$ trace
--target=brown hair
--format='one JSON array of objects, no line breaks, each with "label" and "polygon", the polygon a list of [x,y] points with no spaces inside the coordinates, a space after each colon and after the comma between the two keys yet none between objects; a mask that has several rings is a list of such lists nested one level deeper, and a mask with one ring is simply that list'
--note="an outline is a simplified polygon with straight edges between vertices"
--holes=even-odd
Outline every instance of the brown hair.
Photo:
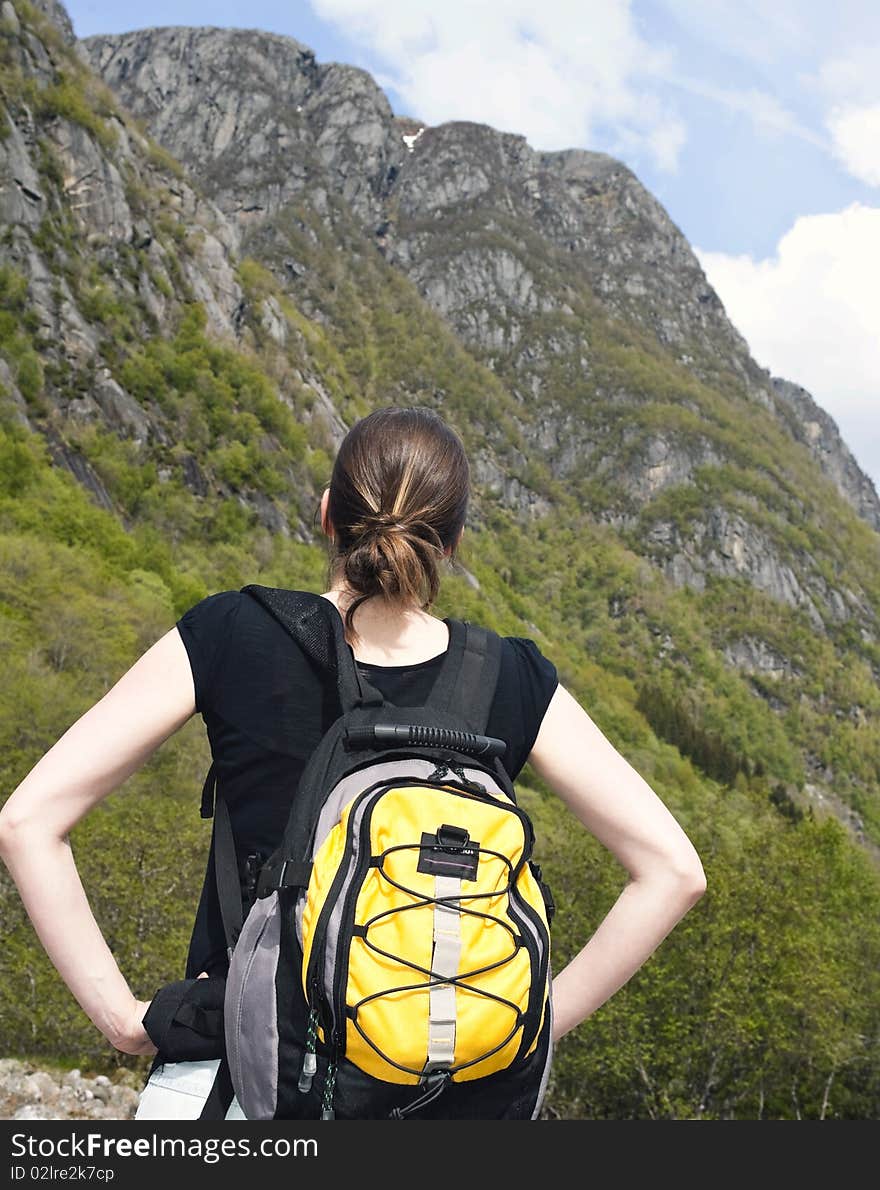
[{"label": "brown hair", "polygon": [[327,515],[332,536],[330,547],[329,586],[339,576],[356,596],[343,614],[347,636],[358,639],[352,620],[358,605],[376,594],[394,603],[426,609],[437,599],[440,583],[440,566],[447,548],[452,560],[465,519],[470,492],[470,469],[461,439],[433,410],[425,407],[387,407],[376,410],[353,425],[338,449],[330,481]]}]

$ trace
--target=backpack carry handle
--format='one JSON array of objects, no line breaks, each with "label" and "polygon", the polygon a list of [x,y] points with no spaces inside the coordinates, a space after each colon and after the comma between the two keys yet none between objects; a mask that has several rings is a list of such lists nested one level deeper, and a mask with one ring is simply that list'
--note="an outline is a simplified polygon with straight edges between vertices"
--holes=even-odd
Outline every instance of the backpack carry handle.
[{"label": "backpack carry handle", "polygon": [[504,755],[507,749],[507,742],[498,738],[454,729],[414,724],[372,724],[364,726],[349,726],[345,731],[344,744],[348,750],[368,749],[379,746],[409,745],[447,747],[466,754],[491,758]]}]

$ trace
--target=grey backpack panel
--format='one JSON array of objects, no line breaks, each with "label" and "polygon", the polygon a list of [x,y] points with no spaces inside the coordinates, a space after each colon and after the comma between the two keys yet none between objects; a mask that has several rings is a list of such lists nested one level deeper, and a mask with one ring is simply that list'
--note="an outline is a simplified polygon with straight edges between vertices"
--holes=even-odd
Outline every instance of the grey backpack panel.
[{"label": "grey backpack panel", "polygon": [[248,1119],[273,1119],[276,1111],[279,1043],[277,1026],[276,979],[280,947],[281,917],[278,893],[256,902],[247,917],[233,953],[227,978],[224,1015],[227,1053],[233,1085],[243,1111]]}]

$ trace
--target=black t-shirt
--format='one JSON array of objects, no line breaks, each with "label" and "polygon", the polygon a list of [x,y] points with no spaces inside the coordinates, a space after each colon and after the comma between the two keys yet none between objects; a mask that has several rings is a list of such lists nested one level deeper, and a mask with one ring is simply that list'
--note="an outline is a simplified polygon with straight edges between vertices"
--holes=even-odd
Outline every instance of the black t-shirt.
[{"label": "black t-shirt", "polygon": [[[267,857],[278,846],[299,777],[311,752],[340,712],[335,677],[316,668],[278,621],[251,596],[229,589],[202,599],[176,622],[191,663],[197,708],[206,725],[218,783],[229,806],[240,867],[247,870],[248,856]],[[503,762],[514,780],[527,760],[558,682],[556,667],[530,638],[506,636],[503,641],[499,678],[485,733],[505,740],[508,749]],[[226,970],[226,948],[214,881],[213,864],[209,862],[187,961],[187,976]],[[441,667],[444,652],[422,662],[400,667],[357,662],[360,671],[389,701],[401,707],[423,703]]]}]

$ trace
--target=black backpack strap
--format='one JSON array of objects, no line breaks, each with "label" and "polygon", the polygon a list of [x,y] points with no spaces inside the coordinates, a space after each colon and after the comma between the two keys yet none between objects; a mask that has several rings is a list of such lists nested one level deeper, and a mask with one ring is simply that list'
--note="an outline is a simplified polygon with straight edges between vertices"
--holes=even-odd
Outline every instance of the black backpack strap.
[{"label": "black backpack strap", "polygon": [[501,638],[494,630],[452,618],[445,618],[451,634],[445,660],[425,705],[443,712],[452,713],[461,718],[467,730],[482,734],[486,729],[499,677],[502,645]]},{"label": "black backpack strap", "polygon": [[227,1058],[220,1058],[220,1060],[211,1090],[202,1108],[199,1118],[205,1120],[224,1120],[234,1095],[234,1090]]},{"label": "black backpack strap", "polygon": [[204,783],[201,797],[200,814],[202,818],[208,819],[212,817],[214,812],[215,793],[216,783],[216,763],[212,760]]},{"label": "black backpack strap", "polygon": [[215,809],[213,840],[216,885],[227,945],[227,952],[230,959],[243,925],[244,915],[236,851],[228,806],[218,787]]},{"label": "black backpack strap", "polygon": [[217,780],[216,763],[212,762],[203,787],[201,803],[201,817],[214,817],[211,843],[217,892],[229,958],[241,931],[244,917],[237,857],[229,809]]},{"label": "black backpack strap", "polygon": [[345,639],[342,615],[330,601],[310,592],[272,588],[250,583],[240,590],[255,599],[275,617],[319,669],[330,670],[336,675],[339,698],[343,713],[360,706],[381,706],[385,699],[358,671],[351,647]]}]

